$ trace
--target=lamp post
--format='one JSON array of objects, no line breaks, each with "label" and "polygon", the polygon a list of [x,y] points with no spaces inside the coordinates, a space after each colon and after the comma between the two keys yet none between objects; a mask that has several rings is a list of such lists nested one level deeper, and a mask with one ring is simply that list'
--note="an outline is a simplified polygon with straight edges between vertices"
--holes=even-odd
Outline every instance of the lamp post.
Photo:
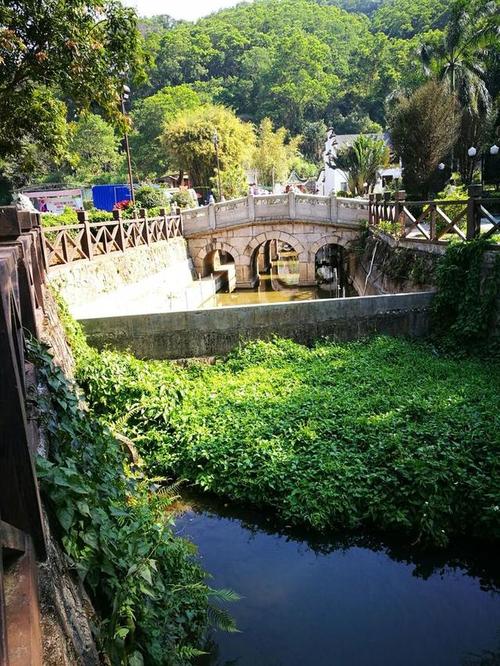
[{"label": "lamp post", "polygon": [[[483,186],[484,174],[483,175],[484,165],[484,154],[480,153],[480,181],[481,187]],[[498,154],[500,150],[499,145],[493,144],[489,149],[489,155],[494,156]],[[467,151],[468,155],[473,161],[476,156],[478,151],[473,145]],[[472,172],[471,177],[472,179]]]},{"label": "lamp post", "polygon": [[220,174],[219,153],[218,149],[219,139],[218,135],[217,130],[214,130],[213,137],[213,143],[215,148],[217,168],[217,175],[219,195],[219,201],[223,200],[222,199],[222,192]]},{"label": "lamp post", "polygon": [[[133,180],[131,158],[129,142],[127,129],[125,129],[124,140],[125,138],[125,145],[127,157],[128,176],[129,182],[129,186],[131,198],[133,204],[135,207],[135,197],[133,185]],[[121,106],[122,114],[126,117],[125,101],[129,99],[130,95],[130,87],[124,84],[122,88],[121,102]]]}]

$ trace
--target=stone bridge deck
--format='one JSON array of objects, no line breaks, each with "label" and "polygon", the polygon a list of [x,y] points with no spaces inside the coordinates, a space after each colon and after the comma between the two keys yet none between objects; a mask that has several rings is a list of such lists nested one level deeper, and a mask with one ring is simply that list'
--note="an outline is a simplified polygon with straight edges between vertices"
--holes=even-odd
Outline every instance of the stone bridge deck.
[{"label": "stone bridge deck", "polygon": [[202,275],[207,274],[206,260],[217,250],[230,254],[235,261],[236,287],[251,287],[255,278],[254,256],[259,247],[267,241],[281,241],[290,245],[298,253],[299,269],[299,284],[305,286],[315,284],[315,255],[320,248],[329,244],[337,244],[345,247],[358,237],[368,218],[368,200],[297,194],[292,192],[284,195],[251,196],[184,211],[182,215],[183,230],[197,272]]}]

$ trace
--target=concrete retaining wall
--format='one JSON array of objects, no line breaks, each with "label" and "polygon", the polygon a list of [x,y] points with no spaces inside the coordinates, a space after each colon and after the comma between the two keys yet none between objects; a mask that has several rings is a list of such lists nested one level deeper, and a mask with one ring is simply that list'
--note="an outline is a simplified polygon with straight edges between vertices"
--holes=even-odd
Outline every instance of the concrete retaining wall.
[{"label": "concrete retaining wall", "polygon": [[49,281],[70,305],[81,305],[92,301],[96,298],[148,278],[152,275],[169,269],[175,277],[173,288],[181,289],[192,282],[192,265],[188,256],[186,242],[182,237],[128,249],[124,252],[116,252],[95,258],[91,261],[82,260],[49,269]]},{"label": "concrete retaining wall", "polygon": [[268,339],[275,335],[287,337],[307,345],[324,336],[338,340],[354,340],[377,332],[397,336],[424,337],[429,331],[429,308],[433,294],[426,292],[413,294],[401,294],[274,304],[241,306],[192,311],[119,317],[110,317],[81,320],[90,343],[99,348],[107,346],[121,350],[128,349],[140,358],[171,359],[225,355],[243,339]]}]

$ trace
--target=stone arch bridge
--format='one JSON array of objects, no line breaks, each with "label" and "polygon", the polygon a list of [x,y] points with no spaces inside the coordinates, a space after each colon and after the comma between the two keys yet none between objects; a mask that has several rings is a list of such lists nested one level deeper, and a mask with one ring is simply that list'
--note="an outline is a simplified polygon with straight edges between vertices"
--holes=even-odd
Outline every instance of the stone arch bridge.
[{"label": "stone arch bridge", "polygon": [[243,198],[187,210],[182,213],[183,230],[196,271],[203,276],[206,272],[207,259],[217,251],[230,255],[235,262],[236,287],[252,287],[255,280],[255,254],[263,245],[268,253],[271,243],[280,241],[290,246],[298,254],[299,270],[299,286],[315,285],[315,253],[325,245],[334,244],[346,247],[358,237],[368,218],[368,204],[366,200],[289,193],[282,195],[247,196]]}]

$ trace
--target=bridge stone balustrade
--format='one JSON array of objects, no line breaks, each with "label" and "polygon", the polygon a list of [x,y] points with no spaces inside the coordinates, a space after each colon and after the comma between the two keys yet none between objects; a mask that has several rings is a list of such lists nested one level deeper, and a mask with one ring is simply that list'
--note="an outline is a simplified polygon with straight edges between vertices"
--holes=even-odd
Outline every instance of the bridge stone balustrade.
[{"label": "bridge stone balustrade", "polygon": [[250,196],[182,211],[182,226],[197,273],[204,275],[209,271],[206,263],[207,257],[218,250],[230,254],[235,261],[236,287],[252,287],[256,278],[254,262],[257,249],[268,241],[279,241],[287,243],[297,252],[299,261],[299,285],[315,285],[315,254],[323,246],[331,243],[346,246],[358,237],[361,229],[368,218],[368,201],[363,199],[327,197],[290,192],[286,194]]}]

